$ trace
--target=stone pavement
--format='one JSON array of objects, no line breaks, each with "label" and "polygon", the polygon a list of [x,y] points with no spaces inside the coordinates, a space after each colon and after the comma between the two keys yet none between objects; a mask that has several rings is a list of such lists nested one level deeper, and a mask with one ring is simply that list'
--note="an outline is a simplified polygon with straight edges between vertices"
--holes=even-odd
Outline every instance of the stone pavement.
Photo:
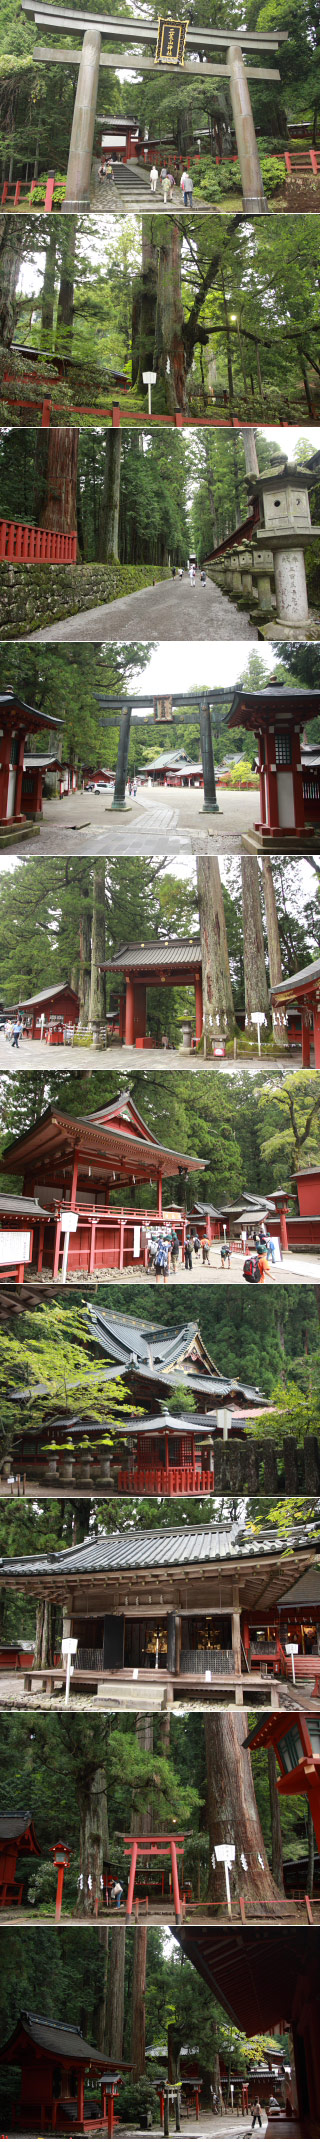
[{"label": "stone pavement", "polygon": [[105,796],[79,792],[60,800],[45,801],[43,819],[38,833],[31,829],[21,848],[22,856],[49,854],[59,855],[78,854],[89,856],[163,855],[164,859],[180,853],[201,854],[242,852],[242,835],[252,831],[257,815],[259,798],[256,790],[218,790],[219,813],[210,815],[203,811],[203,789],[165,788],[160,785],[139,788],[135,799],[131,798],[123,812],[113,812],[110,792]]},{"label": "stone pavement", "polygon": [[[137,1263],[128,1264],[121,1274],[118,1268],[98,1268],[90,1278],[83,1270],[69,1271],[66,1284],[75,1287],[98,1287],[101,1282],[110,1286],[140,1285],[148,1288],[155,1287],[164,1292],[167,1286],[179,1287],[185,1286],[192,1290],[192,1285],[242,1285],[245,1289],[248,1283],[243,1279],[243,1258],[238,1252],[231,1252],[230,1268],[221,1262],[220,1245],[214,1241],[211,1245],[209,1266],[203,1266],[201,1259],[194,1257],[192,1271],[186,1270],[180,1259],[176,1274],[171,1271],[167,1281],[156,1280],[153,1271],[146,1271],[144,1266]],[[280,1263],[273,1266],[263,1283],[267,1286],[282,1284],[320,1284],[320,1257],[303,1252],[289,1252]],[[61,1273],[58,1282],[54,1281],[51,1273],[43,1269],[40,1280],[36,1271],[30,1273],[26,1267],[26,1279],[29,1285],[42,1285],[44,1291],[51,1290],[61,1283]]]},{"label": "stone pavement", "polygon": [[47,1073],[60,1071],[64,1073],[85,1070],[89,1072],[107,1070],[120,1072],[169,1070],[195,1073],[199,1070],[209,1072],[216,1071],[236,1077],[244,1073],[254,1076],[269,1069],[272,1077],[300,1068],[300,1057],[294,1064],[290,1055],[280,1059],[268,1058],[267,1052],[260,1061],[258,1056],[247,1059],[229,1057],[205,1060],[194,1051],[156,1048],[144,1049],[142,1053],[133,1047],[123,1048],[119,1045],[110,1043],[107,1049],[59,1044],[49,1048],[45,1042],[22,1039],[17,1050],[12,1053],[12,1044],[6,1040],[0,1028],[0,1070],[11,1074],[12,1064],[17,1070],[17,1055],[19,1059],[18,1068],[21,1072],[43,1070]]},{"label": "stone pavement", "polygon": [[202,585],[198,574],[194,587],[185,571],[182,580],[178,577],[138,591],[134,594],[65,618],[28,635],[31,641],[89,641],[122,639],[151,641],[174,640],[229,640],[257,642],[257,634],[248,613],[238,610],[211,580]]}]

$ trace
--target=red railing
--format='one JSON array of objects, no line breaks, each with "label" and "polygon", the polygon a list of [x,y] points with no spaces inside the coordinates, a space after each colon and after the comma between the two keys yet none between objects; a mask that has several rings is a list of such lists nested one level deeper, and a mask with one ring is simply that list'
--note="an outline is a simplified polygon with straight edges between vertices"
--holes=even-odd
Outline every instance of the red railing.
[{"label": "red railing", "polygon": [[132,1473],[129,1468],[120,1468],[118,1475],[118,1488],[120,1492],[130,1492],[179,1495],[201,1493],[205,1492],[212,1493],[214,1486],[214,1477],[212,1472],[199,1466],[195,1468],[187,1465],[172,1465],[167,1468],[155,1465],[146,1468],[134,1465]]},{"label": "red railing", "polygon": [[302,174],[306,172],[309,162],[314,175],[318,177],[319,166],[317,152],[312,148],[305,148],[305,150],[284,152],[284,159],[287,173],[290,175],[300,171]]},{"label": "red railing", "polygon": [[[11,183],[8,179],[4,181],[1,199],[1,208],[9,207],[14,210],[18,208],[21,198],[31,200],[39,181],[34,178],[31,182],[20,180]],[[41,208],[39,212],[50,213],[54,205],[54,195],[56,184],[55,173],[50,173],[47,179],[44,203],[36,206]]]},{"label": "red railing", "polygon": [[25,523],[0,519],[0,562],[49,563],[77,563],[77,533],[61,534],[48,529],[37,528]]},{"label": "red railing", "polygon": [[[165,413],[149,415],[145,406],[143,410],[121,409],[119,402],[108,405],[68,405],[68,420],[74,416],[76,420],[90,417],[101,423],[109,418],[112,428],[119,428],[121,423],[140,426],[147,423],[148,430],[156,424],[179,428],[202,428],[205,421],[207,428],[229,428],[245,430],[250,424],[231,413],[211,416],[206,411],[199,416],[193,415],[187,416],[178,410],[169,415]],[[10,395],[6,390],[6,380],[8,376],[3,373],[4,398],[7,406],[27,412],[31,420],[39,410],[41,414],[41,428],[49,428],[52,418],[62,419],[61,403],[56,402],[41,394],[25,401],[20,395]],[[289,411],[283,416],[283,424],[287,423]]]}]

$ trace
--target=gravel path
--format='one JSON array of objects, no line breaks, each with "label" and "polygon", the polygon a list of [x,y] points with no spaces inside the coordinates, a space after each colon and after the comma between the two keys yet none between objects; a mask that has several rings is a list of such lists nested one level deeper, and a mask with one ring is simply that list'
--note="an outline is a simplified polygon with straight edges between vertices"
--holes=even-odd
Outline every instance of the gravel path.
[{"label": "gravel path", "polygon": [[111,641],[118,638],[129,640],[142,639],[146,641],[206,640],[245,641],[256,642],[257,634],[248,614],[237,609],[209,579],[203,587],[198,576],[194,588],[185,572],[182,581],[177,576],[174,580],[159,583],[153,588],[140,589],[136,593],[63,619],[27,636],[32,641]]}]

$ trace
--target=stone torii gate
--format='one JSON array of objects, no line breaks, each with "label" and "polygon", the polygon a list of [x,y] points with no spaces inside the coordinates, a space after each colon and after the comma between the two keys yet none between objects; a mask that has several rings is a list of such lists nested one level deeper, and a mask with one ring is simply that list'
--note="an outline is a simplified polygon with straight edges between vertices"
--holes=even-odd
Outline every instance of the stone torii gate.
[{"label": "stone torii gate", "polygon": [[[183,67],[185,74],[205,81],[215,77],[227,78],[229,82],[243,196],[243,206],[248,213],[263,214],[267,209],[255,131],[248,80],[280,80],[279,68],[245,64],[248,51],[263,58],[266,52],[275,53],[287,36],[287,32],[260,33],[244,30],[236,41],[231,32],[198,28],[169,17],[148,23],[131,23],[123,19],[93,14],[89,22],[85,10],[45,4],[45,0],[22,0],[23,11],[32,17],[37,27],[70,36],[70,32],[83,34],[82,49],[65,45],[35,46],[33,56],[36,63],[80,66],[71,133],[65,198],[62,207],[68,213],[90,206],[90,181],[100,66],[144,73],[163,67],[172,72]],[[102,53],[101,38],[112,40],[112,48]],[[215,55],[222,49],[225,56],[221,62]]]},{"label": "stone torii gate", "polygon": [[219,805],[217,800],[212,732],[212,715],[217,705],[223,709],[230,705],[232,695],[220,689],[214,694],[214,703],[211,694],[194,692],[190,695],[176,694],[172,697],[153,698],[137,696],[118,698],[112,695],[96,694],[100,707],[107,710],[103,718],[105,726],[114,727],[119,721],[120,729],[115,787],[112,808],[118,810],[126,809],[126,786],[131,724],[132,720],[142,726],[154,721],[157,727],[176,721],[194,723],[195,715],[199,717],[204,789],[204,812],[219,813]]}]

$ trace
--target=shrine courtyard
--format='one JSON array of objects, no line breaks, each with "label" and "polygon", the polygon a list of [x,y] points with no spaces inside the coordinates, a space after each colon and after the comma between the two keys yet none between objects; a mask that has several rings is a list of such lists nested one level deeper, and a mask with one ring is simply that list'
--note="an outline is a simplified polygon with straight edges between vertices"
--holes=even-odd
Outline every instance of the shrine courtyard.
[{"label": "shrine courtyard", "polygon": [[93,848],[96,855],[120,856],[188,853],[192,854],[241,853],[243,836],[253,830],[257,815],[258,797],[257,790],[218,790],[219,814],[211,817],[203,812],[203,789],[166,788],[155,784],[150,788],[145,785],[138,786],[136,798],[131,797],[124,814],[113,812],[111,793],[108,802],[102,794],[76,792],[61,799],[44,800],[42,820],[39,827],[31,825],[23,842],[23,856],[79,854],[79,834],[81,838],[81,854],[92,856]]}]

